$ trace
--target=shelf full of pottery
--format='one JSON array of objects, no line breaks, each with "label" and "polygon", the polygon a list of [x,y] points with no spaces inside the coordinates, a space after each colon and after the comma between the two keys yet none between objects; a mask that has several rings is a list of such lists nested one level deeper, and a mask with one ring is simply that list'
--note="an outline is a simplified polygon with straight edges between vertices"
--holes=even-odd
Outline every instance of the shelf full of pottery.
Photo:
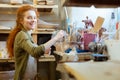
[{"label": "shelf full of pottery", "polygon": [[[53,0],[31,0],[33,1],[29,0],[1,0],[0,3],[0,8],[19,8],[21,6],[25,4],[29,4],[32,5],[37,8],[58,8],[58,5],[54,3],[54,1]],[[41,1],[43,3],[43,1],[47,2],[45,3],[47,4],[40,4]],[[38,3],[38,2],[39,2],[40,3]]]}]

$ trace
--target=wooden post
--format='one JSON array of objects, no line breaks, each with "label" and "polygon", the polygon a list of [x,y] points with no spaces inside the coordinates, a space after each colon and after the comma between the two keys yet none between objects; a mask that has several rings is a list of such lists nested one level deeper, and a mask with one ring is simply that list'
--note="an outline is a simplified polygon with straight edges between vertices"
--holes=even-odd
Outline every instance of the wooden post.
[{"label": "wooden post", "polygon": [[37,5],[37,0],[33,0],[33,5]]}]

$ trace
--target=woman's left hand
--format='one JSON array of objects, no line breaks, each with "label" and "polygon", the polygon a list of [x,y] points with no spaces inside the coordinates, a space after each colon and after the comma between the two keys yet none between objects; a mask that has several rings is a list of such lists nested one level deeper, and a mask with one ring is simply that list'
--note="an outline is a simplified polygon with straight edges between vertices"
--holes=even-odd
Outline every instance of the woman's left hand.
[{"label": "woman's left hand", "polygon": [[57,41],[61,41],[66,35],[67,37],[67,33],[63,30],[60,30],[55,37],[55,38]]}]

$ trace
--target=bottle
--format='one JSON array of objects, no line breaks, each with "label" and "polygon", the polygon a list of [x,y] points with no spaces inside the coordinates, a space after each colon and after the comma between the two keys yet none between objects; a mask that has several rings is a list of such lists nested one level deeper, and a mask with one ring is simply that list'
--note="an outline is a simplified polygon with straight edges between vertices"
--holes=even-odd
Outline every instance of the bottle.
[{"label": "bottle", "polygon": [[116,24],[115,15],[113,11],[111,14],[110,24],[108,30],[110,32],[109,39],[112,39],[114,37],[116,29]]},{"label": "bottle", "polygon": [[112,32],[116,30],[116,26],[115,15],[113,11],[111,14],[110,24],[109,28],[109,32]]}]

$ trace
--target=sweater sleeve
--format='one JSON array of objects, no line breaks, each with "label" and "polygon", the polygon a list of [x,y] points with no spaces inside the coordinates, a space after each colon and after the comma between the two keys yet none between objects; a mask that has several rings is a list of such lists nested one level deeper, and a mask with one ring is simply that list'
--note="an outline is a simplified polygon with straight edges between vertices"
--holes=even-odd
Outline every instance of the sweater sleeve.
[{"label": "sweater sleeve", "polygon": [[44,45],[42,44],[38,46],[39,45],[36,46],[30,39],[26,33],[21,31],[22,32],[18,33],[17,37],[16,35],[17,42],[17,46],[18,44],[20,48],[21,48],[32,56],[36,58],[38,58],[42,55],[44,54],[45,50]]}]

